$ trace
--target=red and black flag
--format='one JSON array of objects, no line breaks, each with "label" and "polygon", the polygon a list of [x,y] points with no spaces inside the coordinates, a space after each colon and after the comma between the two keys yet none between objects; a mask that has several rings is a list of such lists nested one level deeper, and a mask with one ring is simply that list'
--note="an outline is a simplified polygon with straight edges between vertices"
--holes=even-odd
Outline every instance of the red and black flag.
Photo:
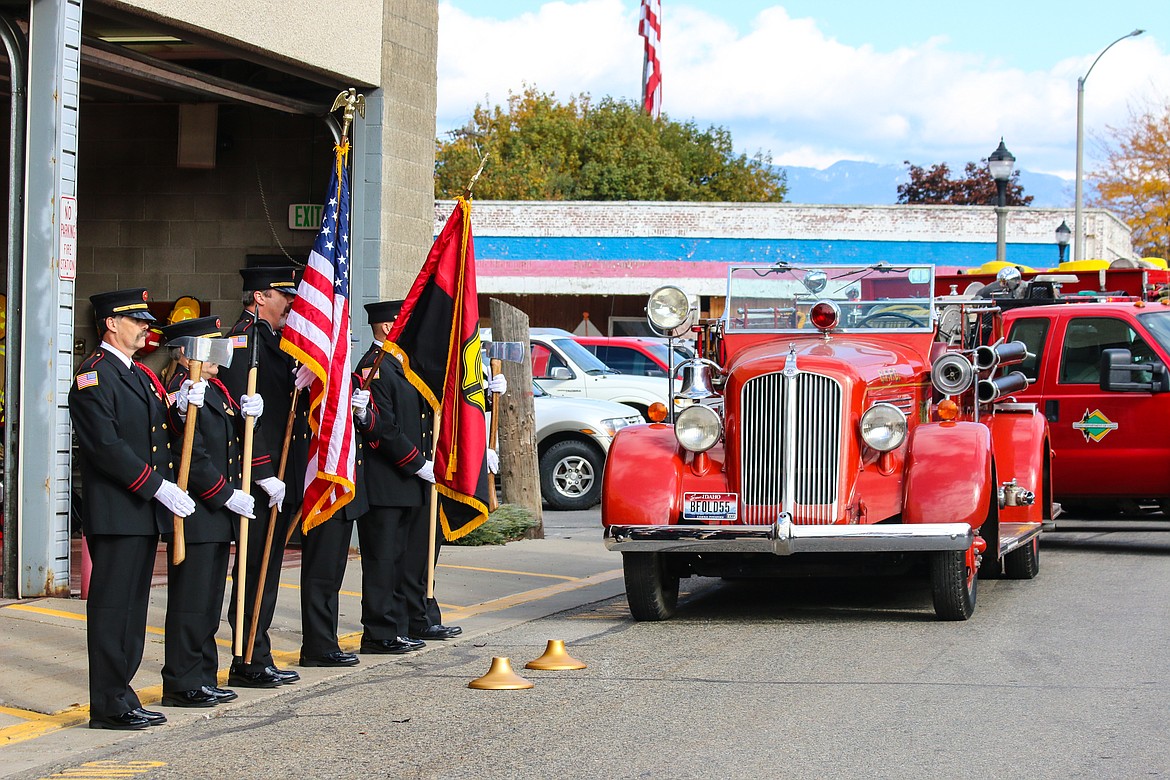
[{"label": "red and black flag", "polygon": [[452,214],[435,241],[387,339],[387,349],[402,361],[406,375],[439,416],[438,436],[434,444],[434,470],[439,499],[439,517],[445,538],[450,541],[468,534],[488,519],[488,473],[486,465],[486,420],[477,293],[469,202],[460,197]]}]

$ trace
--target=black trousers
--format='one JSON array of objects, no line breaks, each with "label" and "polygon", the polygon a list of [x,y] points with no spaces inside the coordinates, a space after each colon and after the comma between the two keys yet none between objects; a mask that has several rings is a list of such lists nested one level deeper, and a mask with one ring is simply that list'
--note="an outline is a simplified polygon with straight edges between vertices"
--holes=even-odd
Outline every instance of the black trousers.
[{"label": "black trousers", "polygon": [[404,575],[408,533],[414,507],[373,507],[357,521],[362,567],[362,610],[363,640],[393,640],[406,634],[405,608],[395,597],[401,590]]},{"label": "black trousers", "polygon": [[186,691],[217,684],[219,661],[215,636],[220,624],[229,558],[230,542],[187,543],[185,561],[176,567],[168,554],[168,600],[165,624],[165,661],[162,671],[163,690],[168,693]]},{"label": "black trousers", "polygon": [[130,684],[142,661],[151,583],[159,536],[123,536],[99,534],[86,537],[92,567],[87,604],[87,646],[89,666],[90,712],[92,717],[115,717],[140,707],[141,703]]},{"label": "black trousers", "polygon": [[301,589],[300,593],[302,624],[302,655],[310,658],[323,656],[340,650],[337,638],[339,611],[339,594],[347,562],[354,521],[343,519],[340,512],[332,518],[310,530],[302,542]]},{"label": "black trousers", "polygon": [[[251,665],[247,669],[254,670],[273,665],[269,632],[276,605],[287,531],[291,518],[289,510],[292,495],[285,495],[285,508],[277,516],[257,627]],[[257,517],[247,521],[249,530],[245,591],[245,613],[241,646],[246,656],[247,640],[251,625],[269,518],[268,495],[258,487],[254,487],[252,494],[255,499]],[[236,629],[236,610],[239,582],[239,563],[238,555],[233,570],[233,581],[228,618],[232,627],[234,648]]]},{"label": "black trousers", "polygon": [[[411,516],[408,522],[406,549],[405,570],[400,591],[400,601],[404,610],[403,620],[409,636],[415,636],[424,631],[430,626],[442,624],[442,617],[437,601],[433,598],[427,598],[428,563],[429,507],[425,506],[407,508]],[[435,560],[436,565],[443,540],[441,527],[436,524]]]}]

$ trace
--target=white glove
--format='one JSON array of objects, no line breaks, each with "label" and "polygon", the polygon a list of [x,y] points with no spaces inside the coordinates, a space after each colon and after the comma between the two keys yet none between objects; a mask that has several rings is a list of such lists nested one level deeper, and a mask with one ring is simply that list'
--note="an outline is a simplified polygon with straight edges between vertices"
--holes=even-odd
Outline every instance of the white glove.
[{"label": "white glove", "polygon": [[501,395],[507,392],[507,382],[506,377],[502,374],[496,374],[487,382],[487,389],[494,394]]},{"label": "white glove", "polygon": [[226,508],[230,510],[233,514],[251,518],[255,518],[255,500],[253,496],[236,488],[226,502]]},{"label": "white glove", "polygon": [[285,483],[275,477],[269,477],[257,481],[257,483],[269,496],[268,507],[276,506],[281,510],[286,491]]},{"label": "white glove", "polygon": [[245,394],[240,397],[240,408],[244,415],[256,418],[262,416],[264,408],[263,398],[259,393],[250,395]]},{"label": "white glove", "polygon": [[297,390],[303,390],[309,387],[315,379],[315,375],[307,365],[302,364],[295,369],[294,374],[294,384]]},{"label": "white glove", "polygon": [[168,480],[163,480],[153,497],[174,514],[180,517],[185,518],[191,515],[195,508],[195,501],[175,483]]},{"label": "white glove", "polygon": [[369,414],[368,407],[370,400],[371,393],[367,390],[359,389],[354,389],[351,398],[351,406],[355,416],[359,422],[365,423]]},{"label": "white glove", "polygon": [[421,468],[416,472],[416,476],[430,483],[435,483],[434,468],[433,460],[426,460]]},{"label": "white glove", "polygon": [[207,382],[201,379],[198,383],[193,383],[190,379],[186,379],[182,383],[176,395],[175,402],[175,407],[180,419],[185,421],[189,405],[200,409],[204,404]]},{"label": "white glove", "polygon": [[495,474],[499,472],[499,457],[497,451],[494,449],[488,448],[486,451],[486,458],[487,468],[490,473]]}]

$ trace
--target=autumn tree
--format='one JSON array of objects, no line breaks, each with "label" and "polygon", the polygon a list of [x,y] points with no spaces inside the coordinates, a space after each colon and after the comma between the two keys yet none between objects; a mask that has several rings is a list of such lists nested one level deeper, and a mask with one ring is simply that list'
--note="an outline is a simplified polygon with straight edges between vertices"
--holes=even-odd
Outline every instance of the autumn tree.
[{"label": "autumn tree", "polygon": [[477,105],[467,126],[438,141],[435,178],[435,197],[448,198],[459,195],[476,170],[483,154],[490,155],[486,170],[474,189],[479,198],[503,200],[623,200],[781,202],[788,191],[783,171],[771,167],[771,156],[761,151],[752,156],[735,154],[730,132],[718,126],[702,130],[693,122],[679,123],[665,117],[654,120],[635,103],[607,97],[595,104],[587,94],[572,96],[564,103],[529,86],[520,94],[510,94],[506,106]]},{"label": "autumn tree", "polygon": [[1170,258],[1170,100],[1164,106],[1142,110],[1131,110],[1128,123],[1121,128],[1107,127],[1106,158],[1101,168],[1090,173],[1088,178],[1096,187],[1097,195],[1091,199],[1091,205],[1107,208],[1121,216],[1131,228],[1133,246],[1139,256]]},{"label": "autumn tree", "polygon": [[[908,166],[909,181],[897,187],[897,203],[902,204],[993,205],[997,203],[997,186],[987,167],[987,160],[982,160],[980,164],[969,162],[965,165],[962,177],[953,177],[947,163],[934,164],[928,170],[904,160],[904,165]],[[1005,193],[1005,203],[1009,206],[1029,206],[1033,200],[1033,196],[1024,196],[1022,186],[1018,183],[1019,171],[1015,170],[1008,182]]]}]

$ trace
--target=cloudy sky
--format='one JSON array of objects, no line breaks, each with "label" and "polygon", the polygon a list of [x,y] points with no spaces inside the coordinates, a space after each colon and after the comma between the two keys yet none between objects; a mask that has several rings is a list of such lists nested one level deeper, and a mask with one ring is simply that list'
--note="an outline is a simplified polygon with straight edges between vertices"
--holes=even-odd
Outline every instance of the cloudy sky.
[{"label": "cloudy sky", "polygon": [[[1037,0],[968,2],[957,0],[662,0],[663,111],[672,119],[728,127],[740,152],[768,151],[776,163],[824,168],[841,159],[900,165],[904,159],[924,166],[943,161],[959,164],[988,156],[1002,135],[1023,169],[1072,177],[1075,169],[1076,83],[1104,47],[1137,27],[1147,32],[1116,44],[1093,69],[1085,90],[1086,166],[1090,169],[1106,125],[1124,125],[1131,108],[1170,102],[1170,0]],[[576,93],[640,100],[643,41],[637,36],[638,0],[440,0],[437,134],[465,125],[477,103],[498,104],[528,84],[563,98]]]}]

